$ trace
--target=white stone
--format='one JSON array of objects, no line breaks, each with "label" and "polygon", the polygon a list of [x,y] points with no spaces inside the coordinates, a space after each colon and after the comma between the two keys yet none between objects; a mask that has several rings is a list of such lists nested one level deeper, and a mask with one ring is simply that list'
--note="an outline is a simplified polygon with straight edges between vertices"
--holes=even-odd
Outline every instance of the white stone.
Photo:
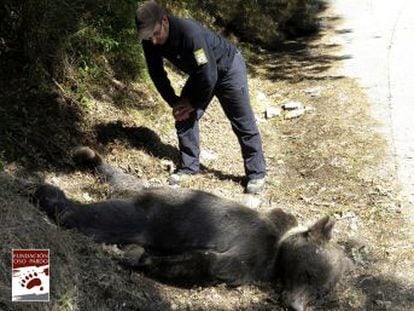
[{"label": "white stone", "polygon": [[288,120],[291,119],[297,118],[301,116],[305,113],[305,109],[302,107],[301,109],[291,110],[287,111],[284,117],[284,118]]},{"label": "white stone", "polygon": [[203,161],[214,161],[218,159],[218,157],[217,153],[212,150],[206,149],[202,149],[200,153],[200,159]]},{"label": "white stone", "polygon": [[268,98],[266,94],[260,91],[257,91],[256,94],[256,100],[259,102],[263,102],[268,100]]},{"label": "white stone", "polygon": [[246,199],[244,200],[244,204],[248,207],[252,209],[256,209],[260,208],[262,204],[262,200],[258,196],[252,195],[248,194],[250,195],[246,195]]},{"label": "white stone", "polygon": [[280,107],[275,106],[271,106],[267,108],[265,112],[265,118],[268,119],[275,118],[280,116],[282,111]]},{"label": "white stone", "polygon": [[297,101],[286,101],[282,106],[283,109],[286,110],[293,110],[304,109],[304,105],[301,103]]},{"label": "white stone", "polygon": [[320,86],[316,86],[316,87],[309,88],[304,91],[305,93],[306,94],[312,96],[310,97],[315,97],[320,96],[323,90],[325,90],[325,87]]}]

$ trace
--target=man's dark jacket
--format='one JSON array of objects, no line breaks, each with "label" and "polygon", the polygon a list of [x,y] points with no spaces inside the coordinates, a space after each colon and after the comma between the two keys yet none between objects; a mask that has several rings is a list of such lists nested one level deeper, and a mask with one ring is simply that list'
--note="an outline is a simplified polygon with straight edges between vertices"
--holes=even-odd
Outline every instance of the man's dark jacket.
[{"label": "man's dark jacket", "polygon": [[[205,107],[212,98],[215,86],[220,76],[231,66],[234,56],[237,51],[236,47],[227,41],[222,37],[205,28],[193,20],[177,18],[173,16],[169,16],[169,36],[164,45],[153,45],[150,40],[142,40],[143,47],[150,76],[159,92],[164,99],[170,106],[174,106],[178,102],[179,98],[175,93],[170,83],[163,65],[163,58],[167,59],[178,68],[190,76],[182,90],[180,97],[188,98],[192,107]],[[207,60],[197,62],[195,55],[196,51],[200,52],[201,48]]]}]

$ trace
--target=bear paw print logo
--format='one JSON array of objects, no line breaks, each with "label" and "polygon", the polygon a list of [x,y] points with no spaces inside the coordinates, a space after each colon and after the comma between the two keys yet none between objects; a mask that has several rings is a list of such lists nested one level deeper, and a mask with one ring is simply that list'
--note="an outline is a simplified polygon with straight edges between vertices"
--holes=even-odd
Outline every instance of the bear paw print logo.
[{"label": "bear paw print logo", "polygon": [[27,289],[31,289],[36,287],[40,287],[41,292],[43,290],[42,283],[41,279],[39,278],[37,273],[35,271],[34,273],[30,273],[28,274],[20,280],[20,282],[21,286],[27,288]]}]

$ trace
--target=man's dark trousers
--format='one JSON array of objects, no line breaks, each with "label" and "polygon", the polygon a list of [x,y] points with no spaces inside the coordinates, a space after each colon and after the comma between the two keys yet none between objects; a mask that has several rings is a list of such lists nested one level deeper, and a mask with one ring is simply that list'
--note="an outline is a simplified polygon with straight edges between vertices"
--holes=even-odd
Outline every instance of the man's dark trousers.
[{"label": "man's dark trousers", "polygon": [[[220,73],[213,95],[217,96],[227,117],[231,121],[232,128],[236,135],[240,144],[243,158],[245,171],[248,180],[262,178],[266,175],[265,162],[262,147],[261,137],[256,124],[255,117],[250,104],[245,63],[242,55],[238,52],[235,56],[231,66],[226,72]],[[189,119],[180,122],[176,122],[176,126],[181,157],[181,170],[185,173],[197,173],[200,167],[199,156],[200,152],[199,127],[199,121],[208,105],[208,102],[205,107],[200,108],[195,111]],[[220,129],[217,129],[217,135],[220,136]]]}]

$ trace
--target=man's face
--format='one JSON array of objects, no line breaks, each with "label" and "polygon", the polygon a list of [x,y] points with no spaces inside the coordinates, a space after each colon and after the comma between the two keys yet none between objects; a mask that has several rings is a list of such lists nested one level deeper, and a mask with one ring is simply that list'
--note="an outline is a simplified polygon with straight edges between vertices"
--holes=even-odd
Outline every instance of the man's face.
[{"label": "man's face", "polygon": [[167,17],[164,17],[163,20],[155,25],[152,35],[146,40],[151,40],[154,45],[162,45],[167,41],[169,32],[169,22]]}]

